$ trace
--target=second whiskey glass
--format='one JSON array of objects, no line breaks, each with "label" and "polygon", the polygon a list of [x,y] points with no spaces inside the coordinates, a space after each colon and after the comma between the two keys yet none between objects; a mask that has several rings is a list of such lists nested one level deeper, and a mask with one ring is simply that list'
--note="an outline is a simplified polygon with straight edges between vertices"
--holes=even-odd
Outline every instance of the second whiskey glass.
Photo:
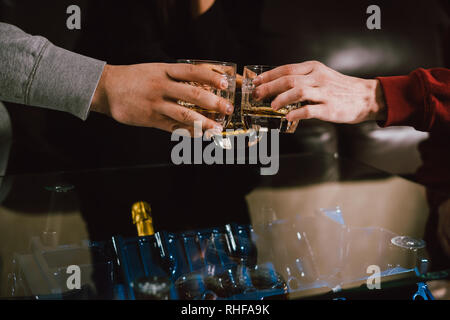
[{"label": "second whiskey glass", "polygon": [[299,107],[300,103],[289,105],[275,111],[271,106],[271,104],[275,97],[267,98],[257,102],[254,96],[255,85],[252,82],[257,76],[274,68],[270,66],[256,65],[249,65],[244,67],[242,90],[241,115],[243,122],[248,129],[252,129],[258,132],[268,131],[272,129],[277,129],[282,133],[294,133],[298,125],[298,121],[294,122],[288,121],[285,116],[291,111]]}]

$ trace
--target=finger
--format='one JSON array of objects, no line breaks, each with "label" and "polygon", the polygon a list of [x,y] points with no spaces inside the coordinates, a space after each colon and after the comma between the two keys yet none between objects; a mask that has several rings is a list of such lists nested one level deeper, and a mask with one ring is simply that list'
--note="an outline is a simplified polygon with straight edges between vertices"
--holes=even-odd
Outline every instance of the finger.
[{"label": "finger", "polygon": [[267,97],[271,97],[276,96],[289,90],[297,87],[302,88],[308,86],[310,82],[306,77],[302,76],[284,76],[267,83],[261,85],[256,88],[254,93],[257,100],[261,100]]},{"label": "finger", "polygon": [[286,119],[291,122],[296,121],[310,119],[316,118],[315,119],[325,120],[326,122],[325,116],[326,114],[325,105],[321,104],[316,104],[318,105],[308,105],[301,107],[298,109],[294,110],[287,114]]},{"label": "finger", "polygon": [[312,72],[314,68],[318,63],[314,61],[309,61],[303,63],[286,65],[279,67],[261,74],[253,80],[254,85],[258,86],[259,85],[269,82],[284,76],[291,75],[306,75]]},{"label": "finger", "polygon": [[167,70],[168,76],[179,81],[197,82],[209,85],[219,89],[227,89],[229,86],[228,80],[226,78],[223,74],[212,69],[202,65],[182,64],[172,64]]},{"label": "finger", "polygon": [[169,86],[167,96],[172,99],[185,101],[206,109],[216,111],[222,114],[232,114],[234,109],[233,105],[227,100],[199,87],[194,86],[184,83],[180,83],[174,82]]},{"label": "finger", "polygon": [[296,81],[295,76],[285,76],[280,78],[279,78],[267,83],[265,83],[257,87],[254,92],[255,99],[258,101],[268,97],[276,96],[282,93],[291,89],[295,86]]},{"label": "finger", "polygon": [[188,125],[183,124],[168,117],[162,115],[160,120],[155,123],[154,127],[158,129],[172,133],[174,132],[177,134],[182,136],[193,137],[195,133],[193,127]]},{"label": "finger", "polygon": [[219,131],[223,131],[223,127],[216,122],[186,107],[181,106],[175,103],[166,103],[160,107],[160,111],[164,115],[185,125],[192,127],[195,125],[200,124],[201,126],[200,128],[204,130],[213,129]]},{"label": "finger", "polygon": [[296,87],[281,94],[277,96],[274,102],[273,100],[271,105],[274,110],[277,110],[283,107],[301,102],[307,101],[317,103],[323,102],[317,89],[310,87],[300,88]]}]

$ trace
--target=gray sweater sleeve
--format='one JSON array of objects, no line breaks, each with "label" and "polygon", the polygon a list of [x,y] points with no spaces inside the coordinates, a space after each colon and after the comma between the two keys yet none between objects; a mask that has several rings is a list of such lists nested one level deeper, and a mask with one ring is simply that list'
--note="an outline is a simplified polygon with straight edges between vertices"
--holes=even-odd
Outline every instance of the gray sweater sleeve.
[{"label": "gray sweater sleeve", "polygon": [[44,38],[39,36],[31,36],[14,26],[0,22],[0,100],[68,112],[84,120],[87,118],[91,102],[105,65],[106,63],[65,50],[54,45]]}]

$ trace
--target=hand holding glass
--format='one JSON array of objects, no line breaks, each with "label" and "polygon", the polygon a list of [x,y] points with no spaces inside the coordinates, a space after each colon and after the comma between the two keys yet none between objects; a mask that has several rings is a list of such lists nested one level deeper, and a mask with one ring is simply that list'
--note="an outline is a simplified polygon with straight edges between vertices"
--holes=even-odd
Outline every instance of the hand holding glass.
[{"label": "hand holding glass", "polygon": [[[210,92],[229,101],[232,107],[234,104],[236,85],[236,64],[232,63],[214,61],[198,60],[178,60],[179,63],[198,65],[206,67],[224,76],[224,80],[228,82],[228,87],[225,89],[219,89],[208,85],[195,82],[188,82],[191,86],[197,87]],[[224,128],[227,126],[231,118],[232,114],[224,114],[214,110],[210,110],[194,104],[179,100],[179,104],[193,110],[218,123]]]}]

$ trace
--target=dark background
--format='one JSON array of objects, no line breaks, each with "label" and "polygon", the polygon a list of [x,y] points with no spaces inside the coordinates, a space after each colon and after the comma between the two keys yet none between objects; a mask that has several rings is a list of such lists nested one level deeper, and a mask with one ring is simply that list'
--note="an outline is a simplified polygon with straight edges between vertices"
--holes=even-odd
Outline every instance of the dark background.
[{"label": "dark background", "polygon": [[[317,59],[345,74],[368,78],[379,76],[407,74],[418,67],[431,67],[448,66],[448,17],[445,10],[446,1],[314,1],[267,0],[263,1],[219,1],[223,14],[207,13],[196,26],[186,16],[185,1],[50,1],[2,0],[0,10],[0,18],[22,28],[28,33],[43,35],[59,46],[101,59],[113,64],[125,64],[158,61],[189,57],[237,61],[240,69],[246,64],[279,65]],[[9,173],[36,172],[149,163],[168,163],[170,146],[167,142],[169,135],[152,129],[128,128],[102,116],[93,115],[84,123],[70,115],[41,109],[9,105],[14,131],[14,142],[9,169]],[[381,149],[369,135],[378,128],[373,122],[358,126],[337,126],[315,121],[305,121],[295,135],[282,136],[282,153],[317,151],[336,152],[355,158],[369,159]],[[71,30],[66,29],[66,7],[76,3],[82,8],[82,30]],[[366,25],[366,8],[371,4],[379,4],[382,14],[382,30],[367,30]],[[160,2],[168,4],[166,9],[173,13],[166,22],[161,22]],[[408,147],[403,155],[397,158],[399,162],[414,162]],[[392,130],[392,149],[398,149],[394,142],[397,134]],[[159,149],[159,153],[149,152],[149,138],[153,149]],[[417,136],[411,135],[408,145],[414,144]],[[386,141],[382,141],[384,153],[390,153],[386,148]],[[382,161],[374,165],[384,169]],[[404,174],[412,172],[393,172]]]},{"label": "dark background", "polygon": [[[345,74],[368,78],[406,74],[417,68],[443,67],[449,64],[448,1],[375,1],[347,0],[343,1],[235,0],[218,1],[218,5],[194,22],[187,17],[186,1],[49,1],[2,0],[0,8],[0,20],[17,25],[29,33],[45,36],[55,44],[115,64],[126,64],[159,61],[172,61],[177,58],[197,58],[236,61],[241,69],[246,64],[279,65],[317,59]],[[14,141],[8,170],[9,174],[102,168],[121,166],[170,163],[170,134],[151,129],[127,127],[101,115],[92,114],[86,122],[59,112],[8,104],[13,126]],[[243,166],[226,168],[201,166],[182,170],[170,176],[147,177],[123,176],[100,177],[95,183],[80,176],[75,182],[80,189],[84,214],[91,219],[95,215],[97,220],[89,223],[93,234],[103,220],[101,213],[125,218],[117,220],[117,226],[100,234],[100,238],[116,233],[121,225],[128,225],[130,204],[144,193],[154,193],[152,205],[161,208],[160,223],[162,227],[173,227],[172,215],[185,216],[177,227],[247,221],[245,196],[258,182],[257,170]],[[383,130],[371,122],[356,126],[334,125],[318,121],[304,121],[294,135],[284,135],[281,139],[281,153],[337,152],[344,156],[361,161],[377,159],[370,164],[387,171],[394,161],[400,169],[415,168],[421,164],[416,149],[425,136],[400,128]],[[82,29],[73,31],[66,29],[66,7],[76,3],[82,8]],[[366,29],[366,8],[374,3],[381,7],[382,30]],[[198,210],[196,203],[212,202],[204,208],[215,205],[214,196],[231,191],[232,200],[217,209],[213,218],[211,212]],[[178,190],[187,190],[178,201],[166,205]],[[415,170],[406,169],[391,172],[412,176]],[[236,188],[236,181],[247,181],[241,188]],[[364,176],[364,172],[353,172],[352,177]],[[205,190],[202,194],[195,193],[198,189]]]}]

